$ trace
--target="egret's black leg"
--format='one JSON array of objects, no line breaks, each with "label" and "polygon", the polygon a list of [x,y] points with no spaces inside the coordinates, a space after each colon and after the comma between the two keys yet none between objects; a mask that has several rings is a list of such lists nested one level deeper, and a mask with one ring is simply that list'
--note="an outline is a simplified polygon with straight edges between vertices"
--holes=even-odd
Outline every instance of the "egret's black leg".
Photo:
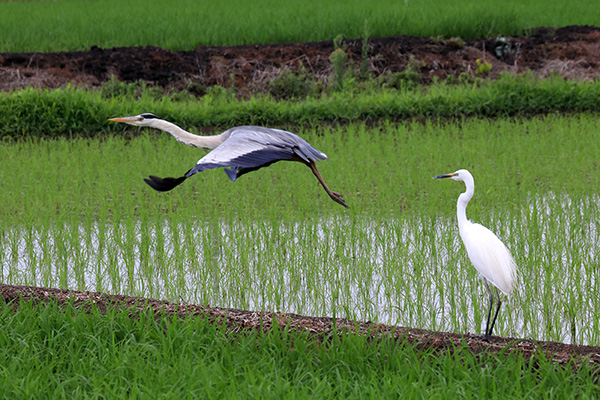
[{"label": "egret's black leg", "polygon": [[489,331],[489,336],[491,336],[495,323],[497,319],[498,314],[501,307],[502,302],[500,296],[499,291],[496,287],[495,289],[497,298],[497,306],[494,317],[491,324]]},{"label": "egret's black leg", "polygon": [[484,282],[489,295],[489,299],[490,303],[489,307],[488,312],[486,327],[484,337],[484,339],[487,339],[490,335],[491,337],[491,329],[489,329],[490,325],[490,321],[494,300],[493,294],[486,279],[484,279]]}]

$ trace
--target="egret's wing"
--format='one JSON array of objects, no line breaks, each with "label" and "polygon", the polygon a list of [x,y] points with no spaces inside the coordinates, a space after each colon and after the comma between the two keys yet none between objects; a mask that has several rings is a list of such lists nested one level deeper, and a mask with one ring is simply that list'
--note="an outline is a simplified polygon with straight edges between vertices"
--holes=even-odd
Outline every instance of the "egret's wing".
[{"label": "egret's wing", "polygon": [[[229,129],[230,135],[224,142],[198,161],[194,167],[184,175],[188,177],[196,173],[211,169],[222,167],[232,167],[239,169],[255,170],[281,160],[290,160],[296,155],[306,161],[322,160],[327,158],[325,154],[315,149],[309,144],[295,134],[285,131],[274,129],[258,127],[245,126]],[[235,181],[235,171],[228,171],[228,175]]]},{"label": "egret's wing", "polygon": [[507,295],[512,291],[516,270],[516,265],[512,256],[507,248],[504,244],[495,234],[485,227],[479,224],[470,223],[468,227],[465,227],[460,233],[468,253],[470,259],[474,266],[483,277],[497,287]]}]

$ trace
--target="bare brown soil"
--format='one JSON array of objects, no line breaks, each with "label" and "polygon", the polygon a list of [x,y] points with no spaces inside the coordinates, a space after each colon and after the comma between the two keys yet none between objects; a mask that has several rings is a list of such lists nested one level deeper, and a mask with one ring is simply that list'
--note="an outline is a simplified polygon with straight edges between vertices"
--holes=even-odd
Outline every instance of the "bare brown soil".
[{"label": "bare brown soil", "polygon": [[[70,83],[84,87],[97,87],[111,78],[127,82],[144,81],[170,91],[219,85],[233,87],[242,95],[265,91],[269,81],[286,69],[296,70],[301,66],[324,81],[333,72],[329,58],[334,49],[331,40],[326,42],[215,47],[203,46],[191,51],[171,51],[153,47],[142,47],[101,49],[93,46],[89,51],[57,53],[0,53],[0,90],[7,91],[31,86],[41,88],[58,88]],[[554,73],[570,79],[591,80],[600,76],[600,28],[587,26],[570,26],[558,29],[539,27],[526,36],[462,41],[456,39],[426,38],[404,36],[369,39],[368,66],[373,76],[404,71],[411,58],[417,62],[421,81],[428,84],[436,77],[443,79],[451,75],[457,77],[462,74],[475,75],[477,60],[489,62],[492,68],[487,76],[493,78],[504,71],[511,73],[531,72],[541,77]],[[0,285],[0,296],[16,305],[24,299],[43,303],[54,299],[60,303],[72,300],[77,307],[88,308],[94,306],[103,311],[112,306],[129,308],[132,314],[141,313],[150,308],[159,313],[202,316],[224,323],[232,331],[269,329],[274,318],[281,324],[305,331],[322,338],[334,336],[333,319],[236,310],[95,293],[31,287]],[[374,337],[389,336],[416,344],[421,347],[449,351],[465,340],[474,353],[516,351],[530,357],[541,350],[558,364],[565,364],[572,358],[579,361],[586,357],[592,363],[600,365],[600,347],[580,346],[551,342],[540,342],[529,339],[502,338],[494,337],[488,342],[462,335],[370,323],[336,320],[337,330],[356,331]],[[361,62],[362,40],[344,40],[345,51],[356,68]]]},{"label": "bare brown soil", "polygon": [[[56,53],[0,53],[0,90],[6,91],[30,86],[44,88],[62,87],[68,83],[88,87],[98,86],[112,77],[120,81],[132,82],[140,80],[173,91],[192,88],[200,92],[210,85],[233,86],[241,95],[265,91],[269,81],[283,70],[296,70],[301,66],[323,80],[333,72],[329,58],[334,49],[332,41],[308,43],[274,44],[219,47],[201,46],[192,51],[172,51],[154,47],[137,47],[102,49],[94,46],[88,51]],[[404,71],[411,57],[417,62],[422,82],[429,83],[436,77],[443,79],[450,75],[475,74],[478,60],[489,62],[492,68],[488,75],[493,78],[503,71],[518,73],[529,71],[544,77],[554,72],[568,78],[579,79],[596,79],[600,73],[600,28],[589,26],[569,26],[561,28],[536,28],[526,36],[463,41],[455,39],[429,38],[404,36],[369,39],[367,64],[373,76]],[[350,61],[357,69],[361,62],[362,39],[343,41]]]},{"label": "bare brown soil", "polygon": [[274,320],[283,327],[306,332],[316,340],[327,341],[345,332],[356,332],[376,340],[386,337],[401,342],[413,344],[418,348],[443,352],[453,351],[467,343],[471,352],[476,354],[485,353],[504,355],[514,352],[522,353],[526,358],[534,358],[540,353],[558,365],[568,365],[575,366],[584,361],[600,367],[600,347],[573,345],[554,342],[512,338],[492,337],[487,341],[468,335],[392,326],[368,322],[359,322],[343,319],[334,320],[326,317],[310,317],[287,313],[279,313],[239,310],[182,303],[173,303],[150,299],[100,293],[24,286],[0,285],[0,295],[6,303],[16,307],[23,301],[31,301],[37,304],[55,301],[60,305],[70,302],[78,309],[87,311],[93,308],[105,313],[108,309],[127,309],[133,318],[152,310],[155,315],[175,315],[180,317],[195,316],[208,319],[225,327],[230,334],[245,331],[261,331],[266,332],[271,329]]}]

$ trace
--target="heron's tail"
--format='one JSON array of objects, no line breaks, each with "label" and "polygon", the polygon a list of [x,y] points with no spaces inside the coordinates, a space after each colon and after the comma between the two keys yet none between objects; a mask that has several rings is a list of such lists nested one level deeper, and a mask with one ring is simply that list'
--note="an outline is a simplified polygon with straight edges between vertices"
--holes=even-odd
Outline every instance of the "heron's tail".
[{"label": "heron's tail", "polygon": [[166,178],[162,178],[154,176],[149,176],[149,178],[145,178],[144,180],[149,186],[158,191],[163,192],[171,190],[182,183],[188,177],[184,176],[177,178],[168,177]]},{"label": "heron's tail", "polygon": [[230,180],[234,183],[238,176],[239,167],[232,167],[230,168],[224,168],[225,171]]}]

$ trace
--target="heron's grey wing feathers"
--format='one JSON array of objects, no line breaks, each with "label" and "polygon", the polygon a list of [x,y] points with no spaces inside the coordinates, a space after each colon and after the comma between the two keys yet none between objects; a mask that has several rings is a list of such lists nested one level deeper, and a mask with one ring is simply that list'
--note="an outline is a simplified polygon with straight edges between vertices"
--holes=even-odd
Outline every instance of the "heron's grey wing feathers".
[{"label": "heron's grey wing feathers", "polygon": [[[249,169],[254,170],[280,160],[288,160],[297,155],[307,162],[321,160],[328,158],[325,154],[317,150],[301,138],[290,132],[274,129],[259,127],[243,126],[230,129],[228,139],[218,146],[204,157],[199,160],[195,167],[186,173],[186,177],[205,170],[223,167],[232,167],[240,169]],[[233,181],[232,173],[227,173]]]}]

